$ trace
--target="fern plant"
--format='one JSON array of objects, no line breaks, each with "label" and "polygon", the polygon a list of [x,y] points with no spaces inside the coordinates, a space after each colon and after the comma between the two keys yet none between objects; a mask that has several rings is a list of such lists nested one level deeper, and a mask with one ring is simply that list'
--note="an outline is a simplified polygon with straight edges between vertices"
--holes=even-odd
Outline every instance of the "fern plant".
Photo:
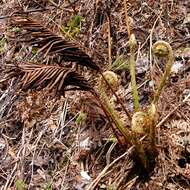
[{"label": "fern plant", "polygon": [[[74,62],[98,72],[100,76],[98,87],[98,91],[81,75],[75,70],[71,68],[67,68],[61,65],[47,65],[32,63],[8,65],[4,70],[5,74],[3,79],[1,81],[9,80],[11,78],[16,77],[19,79],[18,88],[24,90],[32,89],[39,90],[45,89],[49,91],[53,91],[57,94],[63,95],[66,90],[81,90],[90,91],[99,102],[106,116],[112,127],[114,133],[119,142],[123,145],[120,139],[121,134],[124,138],[125,144],[135,145],[135,152],[136,158],[145,170],[149,171],[151,167],[151,159],[155,158],[157,152],[156,147],[156,134],[155,129],[157,112],[155,108],[170,72],[173,61],[173,54],[172,49],[168,43],[161,41],[156,42],[153,46],[153,52],[158,56],[165,56],[167,60],[165,72],[161,78],[161,82],[156,91],[152,102],[146,112],[140,110],[139,99],[136,82],[135,61],[136,41],[133,33],[130,37],[129,43],[130,49],[130,68],[132,91],[134,102],[134,109],[135,113],[131,114],[128,111],[115,93],[115,88],[119,85],[117,76],[114,72],[110,71],[103,72],[101,68],[78,46],[74,43],[67,40],[62,37],[55,34],[38,22],[27,17],[16,16],[12,19],[10,23],[11,26],[22,28],[22,32],[19,36],[21,41],[29,44],[34,45],[38,48],[38,52],[43,52],[44,56],[49,55],[59,55],[64,60]],[[107,88],[115,95],[129,119],[131,123],[131,129],[127,128],[125,123],[122,120],[110,102],[106,92]],[[149,141],[149,145],[140,142],[140,138],[144,135],[147,136]],[[151,158],[147,157],[147,151]]]}]

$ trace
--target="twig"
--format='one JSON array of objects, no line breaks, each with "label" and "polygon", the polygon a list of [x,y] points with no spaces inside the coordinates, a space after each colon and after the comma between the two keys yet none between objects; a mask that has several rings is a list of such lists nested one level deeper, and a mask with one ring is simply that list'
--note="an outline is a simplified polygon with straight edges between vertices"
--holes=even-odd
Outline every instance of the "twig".
[{"label": "twig", "polygon": [[154,30],[159,18],[161,17],[159,16],[158,16],[154,23],[152,28],[150,32],[149,38],[150,44],[149,55],[150,53],[149,57],[150,56],[149,60],[150,64],[150,71],[151,79],[153,82],[153,71],[152,56],[152,46],[153,42],[152,44],[152,38]]},{"label": "twig", "polygon": [[63,111],[60,116],[59,125],[59,127],[61,127],[59,138],[60,141],[61,139],[61,138],[64,132],[63,130],[64,128],[66,119],[68,108],[67,97],[64,103],[63,110]]},{"label": "twig", "polygon": [[39,144],[40,140],[46,131],[47,129],[46,127],[45,129],[39,132],[38,137],[37,137],[35,142],[34,142],[32,146],[34,147],[34,148],[31,164],[31,175],[30,182],[29,183],[28,188],[30,188],[32,184],[34,173],[34,166],[36,153],[38,146],[38,142]]},{"label": "twig", "polygon": [[169,113],[155,126],[158,127],[159,127],[166,122],[167,119],[179,108],[187,102],[187,101],[190,97],[190,93],[189,93],[180,104],[179,104]]},{"label": "twig", "polygon": [[97,185],[101,179],[110,167],[111,167],[121,159],[126,156],[126,155],[131,153],[135,146],[131,146],[133,147],[130,147],[127,151],[112,162],[104,168],[100,174],[96,177],[96,179],[92,181],[92,183],[88,186],[87,190],[93,190]]},{"label": "twig", "polygon": [[125,19],[127,27],[128,38],[130,38],[131,33],[130,28],[129,20],[127,8],[127,0],[124,0],[124,5],[125,15]]},{"label": "twig", "polygon": [[111,22],[109,14],[107,17],[108,21],[108,56],[109,68],[111,66],[112,62],[112,45],[111,30]]},{"label": "twig", "polygon": [[114,149],[117,144],[117,142],[114,142],[110,147],[107,152],[106,155],[106,162],[108,166],[110,163],[110,158],[112,150]]},{"label": "twig", "polygon": [[17,13],[17,11],[12,13],[9,15],[5,15],[0,17],[0,19],[10,18],[11,17],[15,14],[25,14],[29,13],[38,12],[50,10],[50,9],[45,8],[42,8],[38,9],[31,9],[24,11],[20,12],[22,11],[18,11]]},{"label": "twig", "polygon": [[[123,154],[117,158],[103,169],[101,173],[96,177],[97,178],[93,180],[91,184],[90,184],[86,190],[93,190],[97,185],[101,179],[106,173],[109,168],[110,168],[121,159],[132,152],[135,147],[134,145],[132,146]],[[139,141],[143,141],[147,136],[146,135],[142,137]]]},{"label": "twig", "polygon": [[14,180],[15,176],[13,176],[17,168],[18,163],[16,161],[14,168],[13,168],[11,173],[8,178],[5,185],[2,189],[3,190],[7,190],[8,188],[8,184],[9,186],[10,181]]}]

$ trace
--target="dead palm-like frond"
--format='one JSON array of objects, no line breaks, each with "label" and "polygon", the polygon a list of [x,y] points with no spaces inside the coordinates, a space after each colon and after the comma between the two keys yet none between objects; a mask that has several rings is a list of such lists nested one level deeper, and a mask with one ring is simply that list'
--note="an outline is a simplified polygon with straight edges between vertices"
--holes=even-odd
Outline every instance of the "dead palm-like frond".
[{"label": "dead palm-like frond", "polygon": [[29,63],[30,64],[25,64],[14,66],[16,65],[12,65],[8,67],[10,68],[5,69],[5,73],[6,73],[4,77],[0,82],[15,77],[19,78],[19,82],[18,86],[23,90],[33,89],[38,90],[46,89],[51,92],[52,91],[59,94],[63,94],[67,90],[83,90],[87,91],[92,90],[92,89],[87,81],[79,74],[76,71],[62,67],[53,65],[53,66],[39,64]]},{"label": "dead palm-like frond", "polygon": [[77,63],[80,65],[88,67],[94,70],[100,70],[100,69],[84,51],[79,48],[76,44],[64,39],[62,36],[58,36],[58,35],[52,32],[47,28],[46,28],[40,23],[27,17],[21,16],[15,16],[11,18],[10,25],[19,27],[27,32],[23,34],[20,37],[19,41],[22,41],[38,47],[40,51],[44,53],[44,56],[57,54],[61,56],[63,60],[68,61],[72,61]]}]

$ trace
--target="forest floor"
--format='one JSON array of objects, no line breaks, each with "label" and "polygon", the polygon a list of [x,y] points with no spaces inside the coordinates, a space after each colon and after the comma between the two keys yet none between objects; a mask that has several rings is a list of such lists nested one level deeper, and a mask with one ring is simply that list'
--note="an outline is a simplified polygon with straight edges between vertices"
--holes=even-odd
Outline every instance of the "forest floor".
[{"label": "forest floor", "polygon": [[[133,147],[128,146],[126,151],[115,139],[111,128],[102,109],[89,92],[83,91],[67,91],[64,96],[56,96],[43,90],[39,91],[32,90],[19,92],[14,89],[18,81],[14,78],[8,81],[0,83],[0,190],[26,189],[63,190],[91,190],[95,189],[110,190],[190,190],[190,74],[190,5],[189,0],[167,0],[157,1],[149,0],[139,1],[127,0],[127,12],[131,31],[135,34],[138,44],[138,48],[136,56],[136,74],[141,106],[142,110],[149,105],[153,96],[153,85],[157,85],[164,67],[164,62],[159,63],[152,54],[151,47],[158,40],[164,40],[171,44],[174,54],[174,63],[169,80],[161,95],[157,108],[159,116],[156,127],[158,156],[154,167],[145,180],[132,159]],[[20,64],[31,61],[47,64],[57,63],[61,61],[53,56],[38,54],[35,46],[28,45],[12,37],[12,33],[21,31],[16,27],[11,28],[9,23],[12,18],[20,12],[25,12],[31,18],[39,22],[54,33],[83,47],[92,59],[104,70],[113,69],[118,75],[121,83],[116,92],[127,109],[133,113],[133,102],[131,92],[129,65],[128,29],[126,23],[126,9],[122,0],[71,0],[0,0],[0,53],[1,63],[0,81],[3,77],[3,66],[11,63]],[[81,74],[97,88],[99,75],[90,69],[84,68],[78,68]],[[111,100],[120,116],[125,119],[125,114],[114,96]],[[126,67],[118,68],[113,65],[117,62],[125,63]],[[68,68],[71,63],[67,63]]]}]

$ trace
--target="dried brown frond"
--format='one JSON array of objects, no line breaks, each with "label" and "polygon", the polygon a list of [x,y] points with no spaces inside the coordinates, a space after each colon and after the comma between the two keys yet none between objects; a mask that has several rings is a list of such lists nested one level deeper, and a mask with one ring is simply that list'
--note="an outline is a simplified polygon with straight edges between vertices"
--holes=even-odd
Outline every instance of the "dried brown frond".
[{"label": "dried brown frond", "polygon": [[52,32],[47,28],[46,28],[40,23],[27,17],[21,16],[14,16],[11,18],[10,25],[12,26],[16,26],[21,28],[26,31],[26,32],[19,36],[19,41],[26,42],[39,48],[39,52],[43,52],[44,56],[57,54],[60,55],[63,60],[68,61],[72,61],[77,63],[80,65],[88,67],[94,70],[100,70],[100,69],[86,53],[78,47],[75,43],[65,40],[62,36],[58,36],[58,35]]},{"label": "dried brown frond", "polygon": [[[53,65],[53,66],[46,65],[40,64],[28,63],[30,64],[26,64],[18,65],[19,66],[12,65],[4,71],[6,73],[4,78],[0,81],[4,81],[14,77],[20,78],[18,87],[22,89],[23,90],[33,89],[38,90],[46,89],[51,92],[52,91],[53,91],[57,94],[64,94],[65,91],[72,90],[83,90],[87,91],[92,89],[87,81],[80,75],[75,71],[71,69],[69,69],[62,67]],[[68,87],[71,86],[73,87]]]}]

